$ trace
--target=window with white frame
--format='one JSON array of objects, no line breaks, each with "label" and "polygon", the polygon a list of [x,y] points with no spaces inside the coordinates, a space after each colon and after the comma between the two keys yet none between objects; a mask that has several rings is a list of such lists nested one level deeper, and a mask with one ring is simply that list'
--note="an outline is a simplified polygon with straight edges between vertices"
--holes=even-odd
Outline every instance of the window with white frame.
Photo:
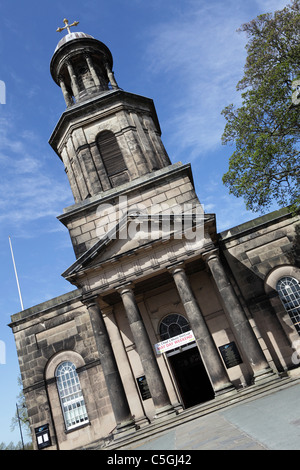
[{"label": "window with white frame", "polygon": [[61,404],[66,427],[67,431],[84,424],[89,422],[84,399],[81,388],[78,375],[75,366],[72,362],[66,361],[57,366],[56,372],[57,386]]},{"label": "window with white frame", "polygon": [[300,284],[298,280],[294,278],[289,276],[282,277],[277,283],[276,289],[283,304],[287,313],[288,313],[299,335],[300,335]]}]

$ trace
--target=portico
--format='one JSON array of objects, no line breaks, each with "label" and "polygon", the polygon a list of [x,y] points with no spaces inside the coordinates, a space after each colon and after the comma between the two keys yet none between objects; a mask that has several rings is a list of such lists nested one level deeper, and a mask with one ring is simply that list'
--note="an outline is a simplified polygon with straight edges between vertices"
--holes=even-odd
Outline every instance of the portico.
[{"label": "portico", "polygon": [[[240,344],[238,333],[232,328],[225,309],[219,301],[224,295],[222,281],[226,282],[226,273],[224,269],[218,277],[208,263],[215,254],[215,250],[211,250],[212,242],[210,232],[213,226],[213,218],[207,214],[204,218],[203,240],[193,241],[182,236],[175,238],[172,232],[168,240],[158,238],[145,244],[141,243],[141,239],[121,240],[117,236],[95,245],[84,257],[78,259],[63,275],[74,284],[84,290],[84,297],[98,300],[95,314],[95,306],[87,308],[98,317],[105,318],[107,335],[110,339],[117,334],[118,341],[111,342],[110,353],[114,358],[116,364],[115,371],[119,371],[119,386],[122,391],[122,384],[129,381],[128,374],[131,375],[131,392],[118,394],[119,404],[123,401],[127,414],[137,416],[144,426],[149,421],[174,415],[184,409],[189,400],[182,399],[179,366],[181,357],[192,357],[203,365],[203,387],[206,380],[212,392],[207,395],[211,399],[222,394],[234,394],[239,386],[236,375],[240,374],[240,383],[244,381],[250,383],[255,379],[255,375],[272,373],[266,365],[266,360],[262,360],[261,368],[251,369],[251,363]],[[194,349],[188,353],[184,347],[170,355],[159,357],[155,354],[155,344],[161,340],[159,326],[162,320],[175,311],[184,316],[195,338]],[[227,368],[219,349],[228,340],[234,340],[243,359],[240,364],[235,366],[235,375]],[[214,296],[217,306],[214,314],[203,314],[200,305],[204,304],[196,290],[207,290],[206,296]],[[145,380],[149,389],[149,396],[145,402],[134,387],[141,372],[145,375]],[[247,331],[247,315],[243,314],[245,332],[244,342],[248,335],[256,347],[257,357],[265,358],[258,343],[253,340],[250,324]],[[172,293],[163,308],[155,308],[152,301],[157,297],[168,296],[168,292]],[[229,298],[226,293],[225,301],[238,305],[237,297],[233,289]],[[210,317],[222,317],[219,332],[212,325],[216,322]],[[239,305],[238,313],[242,316],[243,310]],[[89,292],[86,287],[87,283],[93,287]],[[121,248],[124,244],[128,245],[126,252]],[[138,215],[130,215],[129,220],[133,220]],[[205,287],[201,286],[205,278]],[[119,253],[116,260],[116,249]],[[173,295],[176,302],[171,301]]]}]

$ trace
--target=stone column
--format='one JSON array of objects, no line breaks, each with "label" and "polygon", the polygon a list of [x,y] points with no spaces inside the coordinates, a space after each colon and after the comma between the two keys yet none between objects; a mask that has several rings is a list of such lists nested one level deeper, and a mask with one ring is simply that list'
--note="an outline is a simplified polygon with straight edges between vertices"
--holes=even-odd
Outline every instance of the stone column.
[{"label": "stone column", "polygon": [[69,60],[66,63],[71,81],[72,88],[74,96],[78,96],[80,91],[79,88],[77,80],[77,78],[74,71],[73,66]]},{"label": "stone column", "polygon": [[137,351],[139,355],[147,381],[153,402],[156,409],[156,413],[155,418],[163,418],[171,414],[177,414],[173,406],[172,406],[160,371],[152,345],[150,341],[141,316],[132,288],[127,285],[116,289],[120,293]]},{"label": "stone column", "polygon": [[105,66],[108,78],[111,84],[113,89],[117,89],[119,88],[114,76],[114,74],[110,67],[109,67],[108,63],[105,63]]},{"label": "stone column", "polygon": [[100,81],[98,77],[91,58],[89,54],[86,53],[85,56],[86,61],[90,72],[94,82],[95,86],[99,86],[100,88],[101,84]]},{"label": "stone column", "polygon": [[87,306],[101,363],[109,395],[115,418],[117,423],[116,432],[124,435],[124,433],[133,432],[136,428],[133,418],[130,411],[127,399],[117,366],[116,362],[110,341],[101,311],[95,296],[91,298],[83,298],[83,303]]},{"label": "stone column", "polygon": [[70,94],[67,90],[65,83],[62,76],[59,76],[59,82],[67,107],[71,106],[73,104],[73,100]]},{"label": "stone column", "polygon": [[211,272],[218,290],[222,299],[229,321],[232,326],[234,335],[239,343],[240,348],[243,350],[245,358],[247,357],[254,373],[254,381],[256,381],[263,378],[264,379],[273,373],[265,357],[253,330],[237,297],[218,255],[218,250],[213,250],[203,254],[203,256]]},{"label": "stone column", "polygon": [[[101,307],[104,320],[110,339],[111,344],[115,353],[115,355],[118,359],[118,366],[122,373],[123,380],[126,384],[127,394],[133,396],[137,394],[136,380],[134,378],[129,360],[115,316],[113,306]],[[146,415],[142,398],[136,399],[132,403],[132,409],[135,419],[135,423],[138,429],[147,425],[151,422]]]},{"label": "stone column", "polygon": [[229,379],[223,363],[201,311],[192,291],[188,278],[183,267],[177,265],[169,268],[169,270],[173,276],[177,289],[195,337],[198,348],[211,381],[214,390],[216,394],[226,393],[235,390]]}]

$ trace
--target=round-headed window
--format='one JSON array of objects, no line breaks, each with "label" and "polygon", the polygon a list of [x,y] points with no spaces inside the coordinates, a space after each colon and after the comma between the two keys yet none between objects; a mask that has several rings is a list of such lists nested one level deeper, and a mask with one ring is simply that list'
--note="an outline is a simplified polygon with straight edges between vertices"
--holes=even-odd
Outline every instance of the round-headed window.
[{"label": "round-headed window", "polygon": [[299,335],[300,335],[300,284],[298,280],[294,278],[289,276],[282,277],[277,283],[276,289],[287,313],[288,313]]},{"label": "round-headed window", "polygon": [[67,430],[69,430],[86,423],[89,422],[84,399],[81,388],[78,375],[74,364],[69,361],[65,361],[58,366],[56,370],[57,387],[61,403],[62,410]]},{"label": "round-headed window", "polygon": [[163,341],[170,338],[181,334],[190,330],[190,325],[186,318],[179,314],[170,314],[162,320],[159,331],[160,333],[161,341]]}]

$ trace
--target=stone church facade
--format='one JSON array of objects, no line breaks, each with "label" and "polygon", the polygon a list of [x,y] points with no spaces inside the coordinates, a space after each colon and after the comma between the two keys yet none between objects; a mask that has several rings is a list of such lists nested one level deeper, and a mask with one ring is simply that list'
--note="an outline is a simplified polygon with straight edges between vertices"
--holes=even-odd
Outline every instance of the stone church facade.
[{"label": "stone church facade", "polygon": [[58,44],[51,61],[51,75],[62,91],[67,105],[51,136],[50,144],[64,164],[74,197],[74,205],[67,207],[59,218],[69,231],[77,261],[62,274],[74,287],[71,292],[13,315],[10,323],[16,342],[24,391],[35,448],[58,449],[77,449],[95,442],[105,445],[109,440],[131,435],[159,420],[170,419],[190,408],[220,396],[236,395],[243,388],[297,373],[300,315],[299,216],[286,210],[272,213],[217,234],[215,214],[205,214],[195,192],[190,164],[171,163],[161,139],[161,132],[153,101],[120,89],[112,72],[113,62],[109,49],[101,42],[86,34],[69,32]]}]

